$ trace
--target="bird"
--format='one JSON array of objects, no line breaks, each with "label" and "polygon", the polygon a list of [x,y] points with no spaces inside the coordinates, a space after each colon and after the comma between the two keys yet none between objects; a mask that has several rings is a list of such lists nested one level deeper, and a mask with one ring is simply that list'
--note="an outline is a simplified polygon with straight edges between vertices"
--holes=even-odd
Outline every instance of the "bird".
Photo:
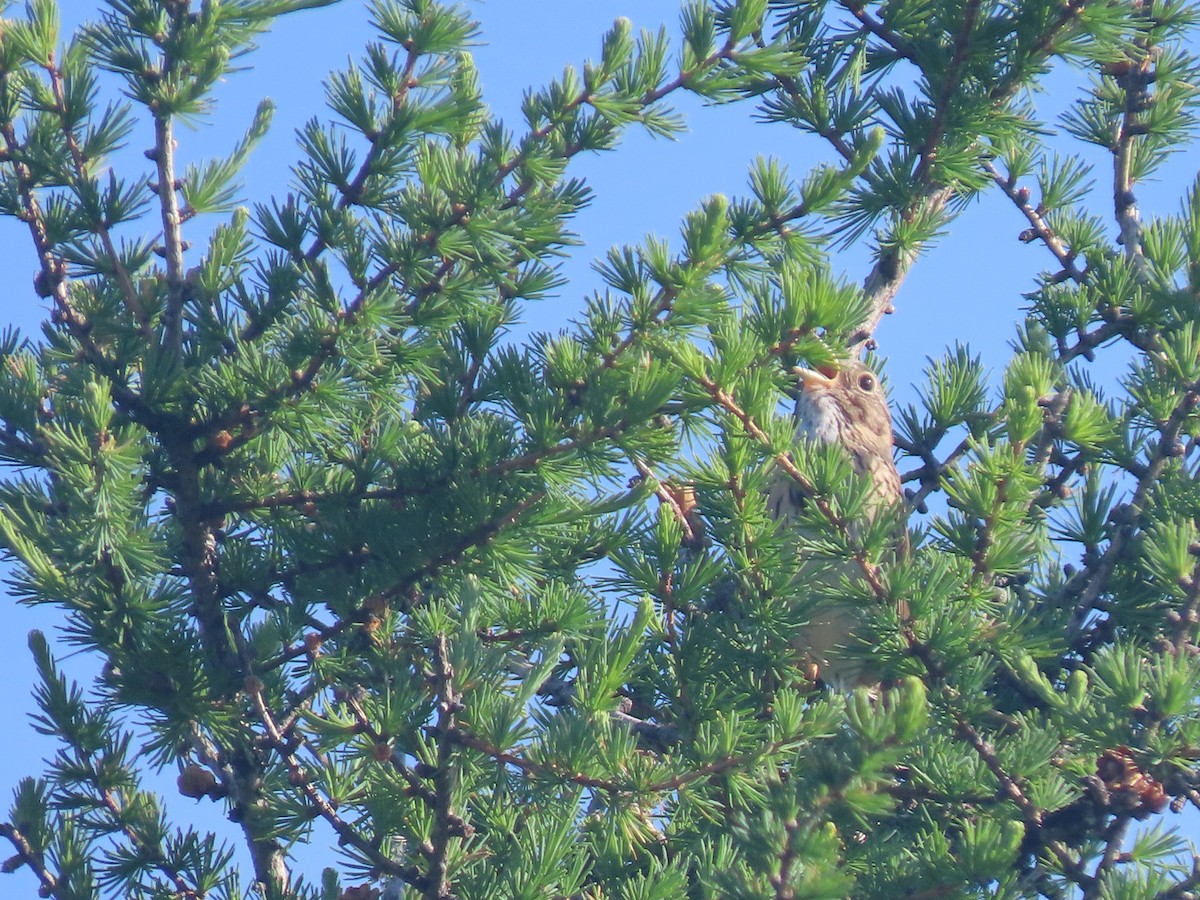
[{"label": "bird", "polygon": [[[865,363],[852,359],[814,369],[793,368],[797,388],[795,413],[796,439],[841,446],[846,452],[855,475],[867,479],[866,516],[871,519],[896,506],[902,498],[901,482],[893,457],[893,432],[886,394],[877,374]],[[831,601],[821,604],[820,600],[792,646],[800,654],[808,673],[838,691],[879,684],[879,672],[866,660],[846,652],[862,619],[855,609]],[[786,525],[794,523],[810,498],[789,473],[778,468],[767,492],[768,511],[774,519]],[[897,535],[897,555],[907,553],[907,532]],[[806,586],[819,597],[821,585],[811,583]],[[831,577],[839,580],[844,569],[835,566]],[[850,523],[852,539],[862,528]]]}]

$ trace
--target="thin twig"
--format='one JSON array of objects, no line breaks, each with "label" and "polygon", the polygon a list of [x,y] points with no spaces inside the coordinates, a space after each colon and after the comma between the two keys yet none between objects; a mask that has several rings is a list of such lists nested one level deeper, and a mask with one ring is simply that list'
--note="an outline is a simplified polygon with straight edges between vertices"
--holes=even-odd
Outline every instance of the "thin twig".
[{"label": "thin twig", "polygon": [[1113,532],[1108,547],[1100,559],[1071,578],[1063,588],[1062,601],[1074,603],[1071,632],[1079,633],[1119,560],[1123,558],[1127,545],[1133,537],[1143,509],[1163,470],[1169,461],[1177,456],[1176,449],[1184,424],[1200,400],[1200,379],[1187,387],[1183,396],[1159,431],[1159,442],[1152,453],[1129,501]]},{"label": "thin twig", "polygon": [[1030,201],[1027,191],[1023,192],[1011,179],[1002,174],[991,160],[984,160],[981,165],[994,182],[1017,207],[1029,222],[1033,233],[1047,248],[1054,256],[1062,269],[1071,279],[1081,284],[1086,282],[1086,275],[1076,264],[1076,255],[1052,228],[1038,210]]},{"label": "thin twig", "polygon": [[[1043,815],[1025,795],[1017,780],[1007,773],[991,744],[982,737],[972,724],[959,714],[955,713],[956,731],[974,751],[999,783],[1003,792],[1021,813],[1027,825],[1036,830],[1042,826]],[[1072,857],[1068,849],[1058,841],[1053,840],[1042,843],[1052,853],[1068,878],[1084,888],[1090,883],[1090,876],[1083,872],[1081,863]]]},{"label": "thin twig", "polygon": [[0,835],[11,842],[23,864],[29,866],[36,876],[49,897],[59,896],[57,878],[46,868],[42,854],[34,849],[25,835],[11,823],[3,822],[0,826]]},{"label": "thin twig", "polygon": [[840,5],[854,16],[861,24],[865,31],[879,38],[891,48],[899,57],[909,61],[915,65],[919,65],[917,49],[904,37],[870,14],[866,9],[866,3],[859,0],[839,0]]},{"label": "thin twig", "polygon": [[[1138,58],[1127,58],[1128,71],[1114,76],[1124,93],[1124,102],[1119,126],[1114,140],[1113,155],[1113,192],[1114,214],[1120,230],[1120,239],[1127,257],[1140,272],[1145,266],[1141,235],[1140,212],[1134,190],[1134,169],[1137,142],[1147,133],[1140,114],[1150,106],[1149,86],[1154,79],[1153,62],[1153,49],[1144,35],[1139,35],[1133,42]],[[1144,0],[1131,0],[1132,16],[1141,17],[1148,14]]]},{"label": "thin twig", "polygon": [[1106,830],[1105,837],[1105,850],[1091,877],[1091,881],[1083,891],[1082,900],[1095,900],[1103,886],[1105,876],[1115,865],[1119,859],[1121,847],[1125,836],[1133,820],[1132,816],[1126,814],[1116,817]]},{"label": "thin twig", "polygon": [[184,290],[186,275],[183,256],[184,244],[175,165],[175,142],[172,116],[156,114],[154,118],[155,134],[155,145],[151,154],[157,170],[157,188],[163,231],[163,255],[166,268],[166,302],[162,315],[163,328],[162,343],[164,349],[176,356],[183,352],[183,308],[185,296]]},{"label": "thin twig", "polygon": [[[101,215],[91,224],[102,243],[105,253],[113,267],[113,272],[125,303],[138,326],[138,330],[148,344],[153,338],[149,317],[129,273],[120,258],[108,224]],[[87,163],[75,132],[68,119],[63,74],[51,54],[45,66],[55,101],[55,111],[59,119],[64,139],[74,167],[74,177],[80,185],[90,178],[87,171]]]},{"label": "thin twig", "polygon": [[297,787],[318,814],[334,829],[341,841],[362,853],[382,873],[398,877],[422,891],[427,883],[426,877],[414,866],[402,866],[383,853],[361,834],[360,830],[343,819],[331,803],[314,785],[295,756],[286,739],[276,724],[263,696],[261,685],[251,684],[248,693],[270,740],[271,745],[289,771],[291,783]]}]

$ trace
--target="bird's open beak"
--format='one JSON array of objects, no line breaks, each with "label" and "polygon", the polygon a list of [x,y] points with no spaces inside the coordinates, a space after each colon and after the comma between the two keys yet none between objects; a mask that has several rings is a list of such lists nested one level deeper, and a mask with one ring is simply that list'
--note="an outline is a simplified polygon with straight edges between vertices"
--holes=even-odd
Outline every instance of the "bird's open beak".
[{"label": "bird's open beak", "polygon": [[797,366],[792,368],[792,372],[796,377],[802,390],[829,388],[835,380],[838,374],[838,369],[831,365],[825,365],[815,369],[809,369]]}]

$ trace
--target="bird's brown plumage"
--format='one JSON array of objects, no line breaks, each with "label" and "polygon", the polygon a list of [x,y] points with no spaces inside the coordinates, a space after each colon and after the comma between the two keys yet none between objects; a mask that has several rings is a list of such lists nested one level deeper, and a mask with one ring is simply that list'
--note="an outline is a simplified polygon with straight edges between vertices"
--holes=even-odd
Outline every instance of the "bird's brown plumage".
[{"label": "bird's brown plumage", "polygon": [[[856,474],[869,480],[868,516],[873,516],[897,503],[902,495],[899,476],[892,457],[893,439],[887,400],[877,375],[867,366],[852,359],[824,372],[796,369],[799,387],[795,414],[798,439],[837,444],[845,449]],[[818,603],[795,645],[823,682],[840,689],[879,681],[868,660],[852,657],[845,652],[860,620],[857,611],[841,603]],[[785,522],[794,520],[807,499],[797,482],[781,470],[768,490],[768,508],[772,516]],[[820,594],[820,584],[805,585],[815,594]],[[905,539],[898,536],[898,551]],[[841,577],[836,568],[832,577]]]}]

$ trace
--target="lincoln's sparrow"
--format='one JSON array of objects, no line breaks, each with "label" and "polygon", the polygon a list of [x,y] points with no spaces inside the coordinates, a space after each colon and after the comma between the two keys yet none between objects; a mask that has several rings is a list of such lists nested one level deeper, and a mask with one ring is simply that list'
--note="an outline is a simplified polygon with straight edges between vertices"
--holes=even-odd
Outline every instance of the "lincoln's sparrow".
[{"label": "lincoln's sparrow", "polygon": [[[847,452],[855,474],[869,479],[869,515],[874,515],[900,501],[901,495],[900,479],[892,457],[893,442],[891,421],[884,391],[875,372],[858,361],[848,361],[821,372],[796,368],[800,388],[795,412],[798,438],[841,445]],[[846,651],[860,618],[854,609],[834,602],[822,606],[818,605],[794,645],[823,682],[839,690],[879,681],[871,661],[849,656]],[[792,521],[807,499],[799,485],[786,472],[780,471],[768,491],[768,507],[773,518]],[[820,583],[804,585],[820,596]],[[903,549],[907,539],[898,537],[898,551]],[[835,567],[832,577],[838,580],[843,572]]]}]

